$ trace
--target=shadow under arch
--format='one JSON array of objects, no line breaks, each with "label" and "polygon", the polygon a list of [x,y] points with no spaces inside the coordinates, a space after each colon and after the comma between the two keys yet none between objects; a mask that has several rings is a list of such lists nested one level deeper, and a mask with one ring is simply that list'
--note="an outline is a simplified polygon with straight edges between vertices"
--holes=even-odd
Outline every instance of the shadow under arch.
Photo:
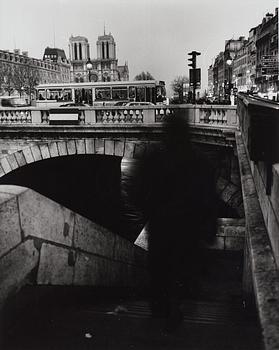
[{"label": "shadow under arch", "polygon": [[[43,141],[32,144],[0,158],[0,183],[6,183],[24,186],[31,188],[95,221],[113,230],[123,231],[120,224],[116,224],[115,217],[119,216],[119,201],[113,199],[114,196],[119,197],[119,188],[121,172],[121,159],[134,160],[139,160],[156,145],[156,141],[151,142],[143,140],[137,141],[123,139],[84,138],[80,139],[59,140],[47,142]],[[227,207],[239,206],[242,197],[238,189],[230,190],[231,184],[226,184],[227,191],[222,191],[220,197]],[[52,185],[45,191],[46,185],[50,179],[46,176],[49,164],[53,170],[51,175]],[[30,176],[35,168],[41,168],[40,174]],[[228,196],[226,192],[231,193],[238,192],[237,196]],[[94,162],[89,166],[89,160],[93,156]],[[134,239],[138,233],[129,233]],[[224,183],[223,179],[217,179],[217,183]],[[90,169],[100,169],[93,174]],[[108,180],[107,174],[114,174],[114,180],[112,175]],[[124,235],[130,238],[124,228]],[[70,165],[72,158],[76,164]],[[68,187],[62,177],[67,179]],[[22,177],[23,169],[26,175]],[[74,181],[69,180],[74,176]],[[106,219],[110,214],[110,220]],[[127,230],[131,230],[131,225]]]}]

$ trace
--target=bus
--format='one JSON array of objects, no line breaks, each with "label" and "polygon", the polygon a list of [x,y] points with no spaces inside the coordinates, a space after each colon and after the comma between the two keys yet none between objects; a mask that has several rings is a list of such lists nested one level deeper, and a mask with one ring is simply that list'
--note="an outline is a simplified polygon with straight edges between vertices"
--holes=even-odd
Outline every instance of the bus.
[{"label": "bus", "polygon": [[67,106],[75,105],[94,106],[101,106],[120,105],[131,102],[149,102],[155,104],[161,104],[165,102],[166,96],[165,81],[147,80],[144,81],[125,81],[103,82],[64,83],[45,84],[41,84],[36,87],[36,106],[41,107],[57,107],[62,105]]}]

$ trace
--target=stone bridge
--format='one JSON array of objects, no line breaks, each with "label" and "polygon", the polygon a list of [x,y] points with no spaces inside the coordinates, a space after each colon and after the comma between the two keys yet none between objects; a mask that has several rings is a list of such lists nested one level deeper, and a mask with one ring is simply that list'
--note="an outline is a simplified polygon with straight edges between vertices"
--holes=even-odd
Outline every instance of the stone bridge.
[{"label": "stone bridge", "polygon": [[[160,140],[163,131],[161,118],[170,113],[186,118],[189,122],[192,141],[214,160],[224,167],[217,177],[217,189],[220,196],[238,210],[239,218],[233,224],[234,229],[225,230],[224,226],[218,231],[216,243],[211,249],[244,249],[243,291],[247,305],[255,303],[259,318],[265,349],[279,349],[279,284],[278,269],[279,243],[278,234],[279,230],[278,185],[279,181],[278,156],[278,106],[246,96],[239,96],[237,114],[233,107],[209,106],[183,106],[136,108],[101,108],[89,109],[83,108],[78,111],[78,122],[74,125],[53,124],[50,110],[32,108],[0,111],[0,175],[3,179],[9,174],[32,163],[59,157],[89,154],[138,159]],[[37,284],[52,284],[125,286],[136,287],[146,281],[145,262],[145,251],[126,239],[94,223],[74,212],[29,189],[4,184],[0,188],[1,212],[1,249],[0,253],[1,303],[28,281]],[[239,192],[242,196],[239,202]]]},{"label": "stone bridge", "polygon": [[[70,108],[62,109],[64,117],[74,112],[78,113],[78,122],[71,125],[65,124],[65,120],[58,119],[59,123],[52,124],[51,114],[53,110],[31,108],[27,109],[4,110],[0,111],[0,173],[0,178],[26,165],[40,161],[68,156],[90,155],[107,156],[108,161],[113,157],[133,159],[139,159],[161,140],[164,130],[162,121],[166,114],[188,119],[192,141],[213,161],[216,171],[217,189],[223,201],[235,210],[239,216],[243,216],[243,208],[234,134],[238,124],[235,107],[229,106],[198,106],[180,105],[171,107],[132,107],[126,108],[122,107],[98,108],[82,108],[77,111]],[[55,116],[60,116],[55,109]],[[134,116],[142,116],[136,120]],[[112,168],[110,173],[116,172]]]}]

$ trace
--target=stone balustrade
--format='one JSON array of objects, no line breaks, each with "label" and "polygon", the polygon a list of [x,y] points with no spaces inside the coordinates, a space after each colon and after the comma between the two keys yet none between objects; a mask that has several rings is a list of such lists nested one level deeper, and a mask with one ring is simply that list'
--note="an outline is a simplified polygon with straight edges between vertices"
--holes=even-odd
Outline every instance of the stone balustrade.
[{"label": "stone balustrade", "polygon": [[10,124],[17,123],[15,124],[28,123],[32,123],[32,110],[15,108],[17,109],[7,109],[1,110],[0,108],[0,124]]},{"label": "stone balustrade", "polygon": [[[79,125],[105,124],[151,124],[163,122],[164,118],[169,115],[179,115],[188,119],[189,123],[208,126],[238,128],[238,122],[236,112],[236,107],[232,106],[208,105],[161,105],[159,106],[126,106],[82,107],[78,108],[78,121]],[[50,110],[46,108],[24,107],[26,108],[15,108],[11,109],[7,108],[0,110],[0,124],[44,124],[48,126]],[[67,107],[63,109],[67,112]]]}]

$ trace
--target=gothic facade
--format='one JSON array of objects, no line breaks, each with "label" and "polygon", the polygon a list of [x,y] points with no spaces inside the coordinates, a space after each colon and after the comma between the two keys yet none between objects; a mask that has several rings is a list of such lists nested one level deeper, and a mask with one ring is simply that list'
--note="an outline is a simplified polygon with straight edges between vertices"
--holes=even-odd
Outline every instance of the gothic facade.
[{"label": "gothic facade", "polygon": [[97,58],[90,59],[90,49],[88,39],[82,36],[71,36],[69,40],[69,54],[71,65],[71,79],[73,82],[100,81],[125,81],[129,80],[129,72],[127,62],[122,66],[118,66],[118,60],[116,56],[116,44],[112,35],[103,33],[105,35],[99,36],[96,44],[97,52]]}]

